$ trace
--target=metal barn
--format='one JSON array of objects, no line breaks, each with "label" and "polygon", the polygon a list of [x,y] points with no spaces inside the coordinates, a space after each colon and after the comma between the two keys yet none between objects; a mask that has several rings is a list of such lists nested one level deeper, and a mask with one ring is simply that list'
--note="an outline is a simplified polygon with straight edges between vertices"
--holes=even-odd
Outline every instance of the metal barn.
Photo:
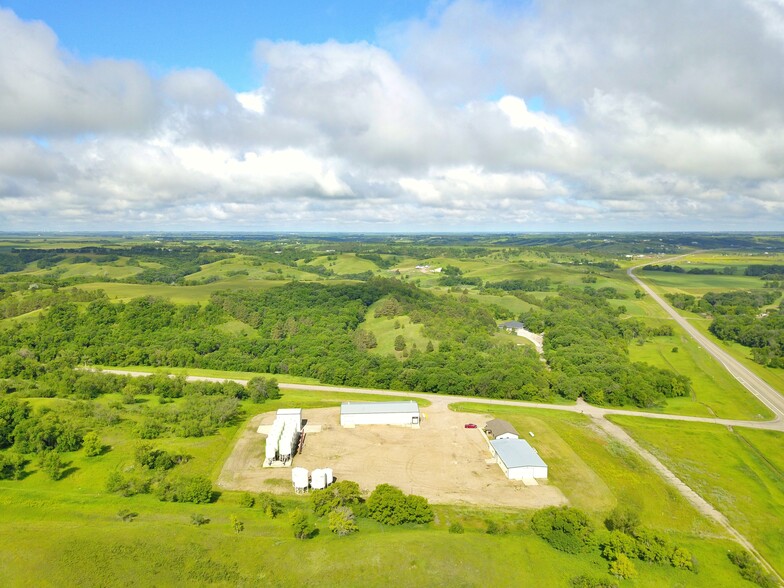
[{"label": "metal barn", "polygon": [[341,427],[352,428],[359,425],[393,425],[418,427],[420,422],[420,414],[418,404],[413,401],[400,401],[396,402],[349,402],[341,404],[340,421]]},{"label": "metal barn", "polygon": [[527,478],[544,479],[548,478],[548,466],[537,453],[524,439],[495,439],[490,442],[491,453],[495,456],[498,464],[507,477],[512,480],[522,480]]}]

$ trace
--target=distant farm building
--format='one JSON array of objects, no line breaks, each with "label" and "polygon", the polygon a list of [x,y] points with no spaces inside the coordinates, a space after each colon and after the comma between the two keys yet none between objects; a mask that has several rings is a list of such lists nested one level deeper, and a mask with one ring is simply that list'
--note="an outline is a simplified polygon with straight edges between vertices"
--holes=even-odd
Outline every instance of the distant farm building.
[{"label": "distant farm building", "polygon": [[385,425],[418,426],[420,422],[419,406],[413,401],[400,401],[396,402],[349,402],[341,404],[340,419],[341,427],[352,428],[358,425]]},{"label": "distant farm building", "polygon": [[490,442],[490,449],[498,464],[507,477],[511,480],[538,479],[546,479],[548,475],[548,467],[535,450],[523,439],[495,439]]},{"label": "distant farm building", "polygon": [[485,432],[494,439],[518,439],[519,435],[513,425],[507,421],[500,419],[493,419],[488,421],[485,427]]},{"label": "distant farm building", "polygon": [[525,325],[521,322],[517,321],[506,321],[508,322],[501,323],[498,327],[507,330],[517,332],[518,329],[524,329]]}]

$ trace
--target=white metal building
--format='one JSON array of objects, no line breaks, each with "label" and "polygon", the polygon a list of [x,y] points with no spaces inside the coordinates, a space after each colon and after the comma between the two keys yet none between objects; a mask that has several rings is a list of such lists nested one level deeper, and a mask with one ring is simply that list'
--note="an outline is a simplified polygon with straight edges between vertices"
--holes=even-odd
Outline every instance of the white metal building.
[{"label": "white metal building", "polygon": [[281,420],[284,424],[289,423],[289,426],[293,427],[296,433],[300,433],[302,429],[302,408],[283,408],[277,410],[276,417],[276,421]]},{"label": "white metal building", "polygon": [[413,401],[400,401],[396,402],[349,402],[341,404],[340,421],[342,427],[352,428],[358,425],[389,425],[412,426],[418,427],[420,422],[420,415],[417,403]]},{"label": "white metal building", "polygon": [[485,429],[488,434],[495,439],[518,439],[519,435],[513,425],[507,421],[500,419],[492,419],[486,424]]},{"label": "white metal building", "polygon": [[548,475],[548,467],[533,447],[529,445],[527,441],[520,439],[497,439],[490,441],[490,451],[496,458],[497,463],[508,478],[514,480],[521,480],[527,478],[547,479]]}]

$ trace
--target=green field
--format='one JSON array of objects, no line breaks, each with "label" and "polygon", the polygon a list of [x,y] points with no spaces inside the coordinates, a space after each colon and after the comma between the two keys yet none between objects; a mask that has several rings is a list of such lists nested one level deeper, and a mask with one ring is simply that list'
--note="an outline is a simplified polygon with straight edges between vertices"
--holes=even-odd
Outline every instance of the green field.
[{"label": "green field", "polygon": [[[399,358],[404,358],[403,351],[395,351],[394,344],[395,339],[399,334],[404,337],[406,344],[406,352],[415,347],[421,351],[425,350],[430,339],[426,338],[422,333],[422,325],[413,323],[407,315],[403,315],[392,318],[388,317],[374,317],[375,309],[378,304],[373,304],[368,310],[361,328],[374,334],[378,345],[369,352],[381,355],[394,355]],[[432,340],[433,344],[437,349],[438,341]]]},{"label": "green field", "polygon": [[[506,509],[480,509],[464,506],[436,506],[437,521],[423,527],[390,528],[362,518],[359,534],[343,539],[330,534],[323,519],[318,521],[319,534],[308,542],[293,539],[285,517],[271,521],[258,509],[241,508],[238,493],[222,492],[215,503],[204,505],[163,503],[151,496],[119,497],[102,491],[108,472],[129,462],[136,442],[128,433],[127,424],[101,434],[111,451],[91,459],[79,452],[67,455],[73,466],[67,478],[55,483],[36,470],[21,482],[0,481],[0,584],[7,586],[83,586],[216,585],[314,586],[325,583],[350,586],[452,586],[521,585],[569,586],[569,578],[583,573],[607,578],[607,562],[596,553],[569,555],[556,551],[527,530],[530,513]],[[701,518],[637,457],[599,435],[586,417],[573,414],[472,404],[477,411],[493,410],[523,430],[535,430],[535,445],[550,463],[553,478],[574,504],[590,511],[597,522],[618,501],[639,505],[644,523],[662,530],[693,553],[699,564],[698,574],[640,562],[634,586],[744,586],[724,554],[733,547],[711,523]],[[188,452],[194,458],[182,467],[189,473],[206,473],[215,478],[241,427],[236,425],[204,439],[160,439],[155,446]],[[336,403],[346,394],[285,391],[282,400],[248,407],[265,411],[294,404],[311,408]],[[484,533],[486,519],[502,520],[511,528],[509,535],[493,536]],[[285,496],[284,508],[308,507],[306,497]],[[190,515],[200,513],[211,520],[203,528],[190,525]],[[241,534],[234,533],[228,519],[235,514],[246,526]],[[453,521],[464,523],[466,534],[449,534],[446,527]],[[117,513],[125,508],[139,514],[132,522],[122,522]],[[515,561],[514,566],[498,566],[498,561]],[[108,396],[101,401],[109,405],[116,399]],[[70,401],[44,398],[46,403]]]},{"label": "green field", "polygon": [[206,303],[214,292],[227,289],[237,289],[262,290],[281,285],[285,282],[266,280],[245,280],[233,278],[202,285],[187,286],[156,284],[142,284],[108,283],[97,282],[78,285],[80,289],[89,290],[104,290],[110,299],[118,301],[126,301],[139,297],[148,295],[167,298],[178,304],[185,304]]},{"label": "green field", "polygon": [[629,345],[630,358],[634,361],[641,361],[688,376],[691,380],[693,391],[691,397],[668,399],[664,412],[678,414],[747,420],[770,419],[774,414],[755,398],[713,358],[706,353],[673,321],[666,321],[676,333],[672,336],[660,336],[649,339],[641,346],[634,343]]},{"label": "green field", "polygon": [[784,474],[782,458],[784,454],[784,434],[777,432],[759,431],[737,427],[730,429],[717,425],[702,423],[677,424],[636,417],[612,416],[612,420],[625,428],[633,437],[665,463],[672,471],[729,519],[730,523],[751,541],[763,555],[780,573],[784,572],[784,531],[782,527],[782,514],[784,510]]},{"label": "green field", "polygon": [[701,296],[710,291],[717,292],[736,290],[761,289],[765,283],[757,277],[738,275],[702,275],[645,271],[641,269],[634,273],[647,282],[667,291]]}]

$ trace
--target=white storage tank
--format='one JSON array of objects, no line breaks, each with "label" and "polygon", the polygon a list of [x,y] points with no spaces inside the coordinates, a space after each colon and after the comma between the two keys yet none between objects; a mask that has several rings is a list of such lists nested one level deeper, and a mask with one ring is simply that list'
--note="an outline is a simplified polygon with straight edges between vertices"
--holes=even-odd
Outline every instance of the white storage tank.
[{"label": "white storage tank", "polygon": [[268,439],[265,448],[265,455],[266,459],[274,459],[276,455],[277,451],[277,443],[270,443]]},{"label": "white storage tank", "polygon": [[307,490],[309,484],[308,477],[308,469],[299,467],[293,467],[292,470],[292,482],[296,491],[303,491]]},{"label": "white storage tank", "polygon": [[320,469],[316,469],[311,472],[311,487],[314,489],[322,489],[326,488],[327,484],[326,479],[326,473]]},{"label": "white storage tank", "polygon": [[332,468],[324,468],[323,471],[325,474],[326,480],[326,484],[327,486],[331,485],[334,481],[333,470]]}]

